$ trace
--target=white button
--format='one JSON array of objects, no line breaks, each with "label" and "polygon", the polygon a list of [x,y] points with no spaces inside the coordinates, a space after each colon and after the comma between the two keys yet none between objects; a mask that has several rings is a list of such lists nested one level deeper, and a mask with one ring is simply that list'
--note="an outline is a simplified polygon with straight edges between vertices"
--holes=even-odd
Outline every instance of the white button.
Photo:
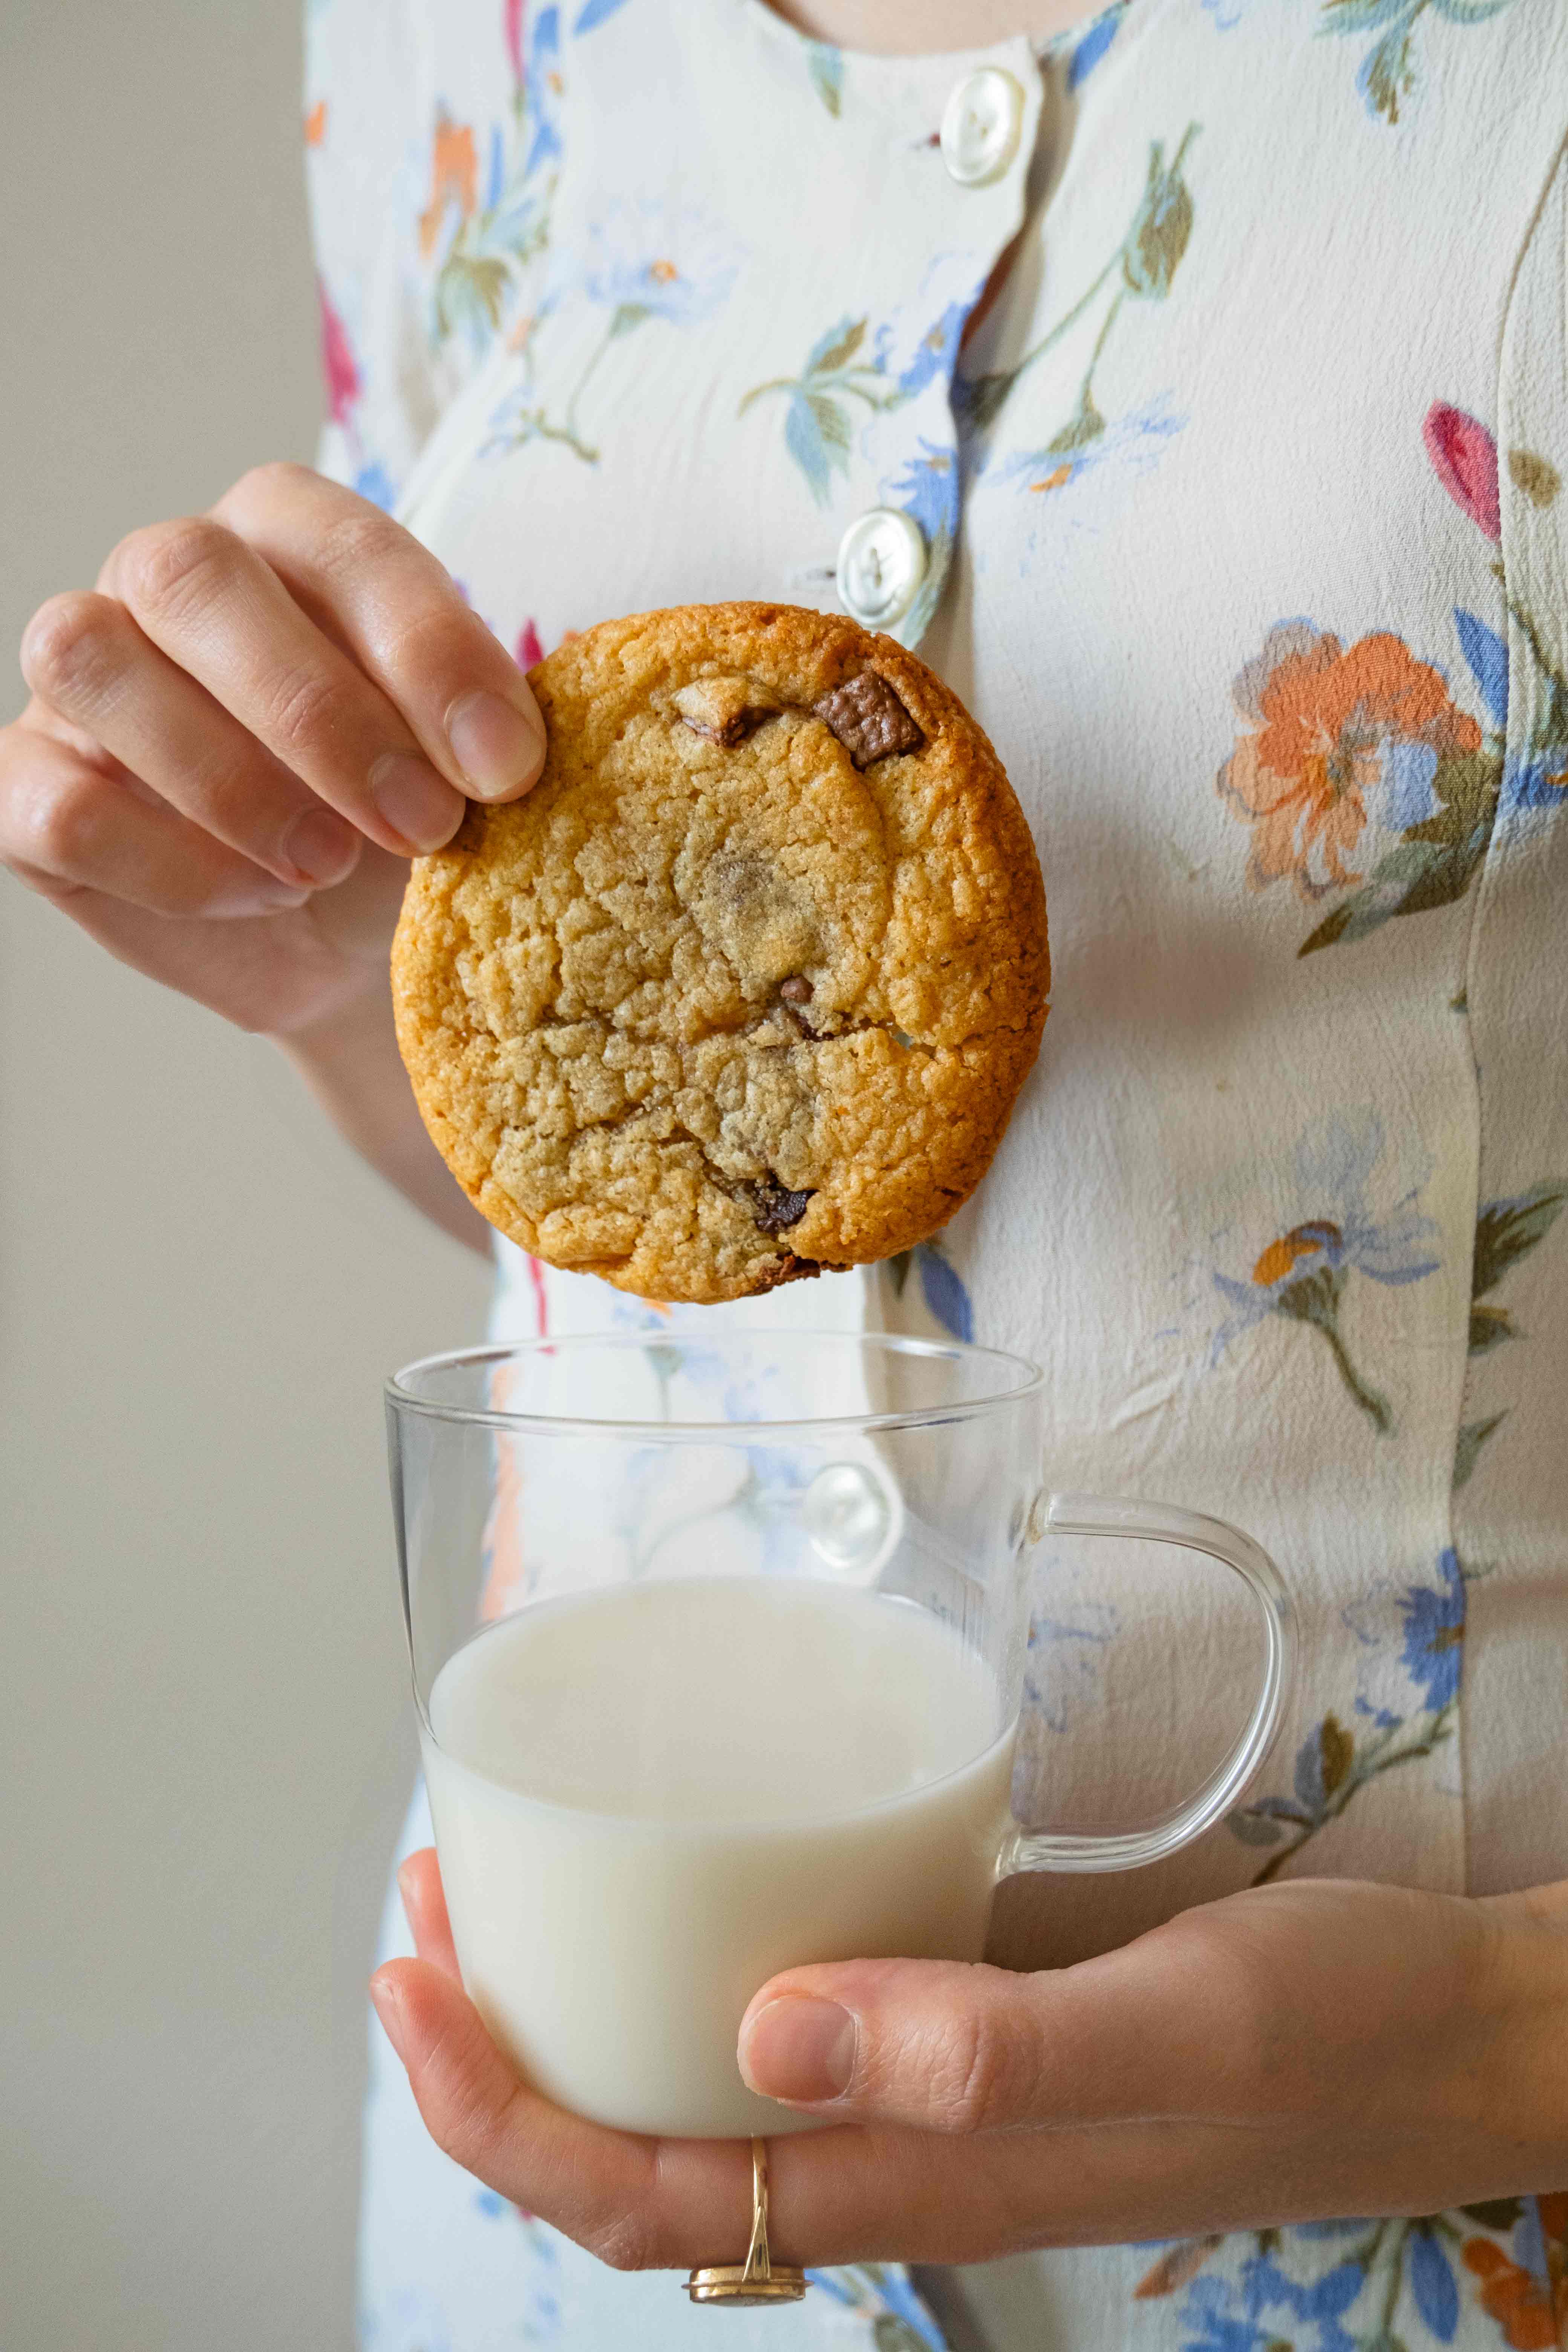
[{"label": "white button", "polygon": [[979,186],[993,181],[1004,173],[1017,152],[1022,126],[1025,93],[1013,75],[999,68],[985,68],[966,78],[952,89],[944,110],[940,131],[941,151],[948,173],[962,186]]},{"label": "white button", "polygon": [[878,507],[861,514],[846,530],[839,545],[837,566],[837,590],[845,611],[866,626],[886,629],[901,618],[912,604],[927,570],[927,552],[923,535],[913,519],[900,509]]}]

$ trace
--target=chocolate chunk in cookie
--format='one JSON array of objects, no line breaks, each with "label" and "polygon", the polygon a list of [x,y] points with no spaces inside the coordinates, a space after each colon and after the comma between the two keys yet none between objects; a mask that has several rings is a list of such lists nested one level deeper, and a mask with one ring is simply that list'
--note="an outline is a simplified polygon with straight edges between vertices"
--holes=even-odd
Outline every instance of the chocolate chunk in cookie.
[{"label": "chocolate chunk in cookie", "polygon": [[789,1230],[800,1223],[813,1196],[810,1189],[789,1191],[769,1176],[752,1184],[747,1189],[754,1204],[752,1213],[758,1228],[764,1233],[774,1234]]},{"label": "chocolate chunk in cookie", "polygon": [[816,713],[847,749],[856,768],[863,770],[887,756],[918,751],[925,740],[918,724],[888,681],[875,670],[866,669],[836,688],[815,704]]},{"label": "chocolate chunk in cookie", "polygon": [[774,713],[777,705],[760,694],[752,682],[740,677],[721,676],[703,678],[675,691],[670,699],[686,725],[700,735],[725,748],[736,747]]}]

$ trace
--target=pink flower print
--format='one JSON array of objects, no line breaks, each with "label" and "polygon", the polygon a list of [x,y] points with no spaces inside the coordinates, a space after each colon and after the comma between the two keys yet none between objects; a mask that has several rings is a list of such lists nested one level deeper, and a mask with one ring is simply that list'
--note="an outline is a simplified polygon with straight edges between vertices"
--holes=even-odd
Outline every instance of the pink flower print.
[{"label": "pink flower print", "polygon": [[362,382],[343,321],[333,307],[323,282],[318,278],[317,286],[319,303],[321,360],[331,418],[338,425],[348,425],[353,406],[362,394]]},{"label": "pink flower print", "polygon": [[1423,440],[1440,483],[1461,509],[1494,541],[1500,539],[1500,511],[1497,444],[1490,431],[1474,416],[1447,404],[1435,403],[1423,421]]},{"label": "pink flower print", "polygon": [[517,638],[514,649],[514,657],[519,667],[526,672],[543,658],[543,649],[534,619],[531,617],[524,622]]},{"label": "pink flower print", "polygon": [[504,0],[504,37],[517,89],[521,92],[525,79],[522,49],[524,0]]}]

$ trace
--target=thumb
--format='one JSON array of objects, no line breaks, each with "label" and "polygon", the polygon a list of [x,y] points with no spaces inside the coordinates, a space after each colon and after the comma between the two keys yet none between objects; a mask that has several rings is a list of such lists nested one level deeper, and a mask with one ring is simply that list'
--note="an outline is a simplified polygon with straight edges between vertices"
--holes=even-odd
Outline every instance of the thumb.
[{"label": "thumb", "polygon": [[387,1962],[371,1978],[370,1990],[380,2021],[405,2069],[419,2111],[434,2140],[459,2164],[499,2188],[509,2163],[510,2129],[516,2110],[527,2095],[458,1981],[429,1960],[408,1959]]},{"label": "thumb", "polygon": [[1046,2120],[1054,2071],[1037,1979],[982,1964],[891,1960],[854,1962],[795,1969],[763,1986],[742,2019],[738,2047],[740,2069],[750,2088],[792,2105],[809,2107],[841,2118],[971,2134]]}]

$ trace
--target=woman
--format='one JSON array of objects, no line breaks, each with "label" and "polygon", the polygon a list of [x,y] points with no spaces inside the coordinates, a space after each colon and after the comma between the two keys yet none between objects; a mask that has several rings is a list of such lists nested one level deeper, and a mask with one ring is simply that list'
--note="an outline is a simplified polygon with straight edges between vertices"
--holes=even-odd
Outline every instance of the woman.
[{"label": "woman", "polygon": [[[747,595],[850,607],[923,649],[993,735],[1037,832],[1050,895],[1058,999],[1045,1055],[981,1197],[913,1262],[813,1288],[809,1316],[973,1332],[1051,1368],[1056,1477],[1224,1511],[1281,1559],[1300,1602],[1307,1664],[1291,1739],[1245,1810],[1173,1864],[1121,1880],[1009,1889],[988,1969],[911,1964],[805,1969],[758,1990],[738,2053],[748,2079],[847,2126],[773,2146],[773,2252],[828,2268],[798,2311],[708,2323],[637,2270],[721,2258],[750,2212],[743,2147],[626,2140],[552,2111],[511,2077],[459,1990],[432,1855],[412,1852],[403,1888],[420,1958],[390,1959],[374,1990],[404,2074],[381,2055],[369,2118],[363,2331],[376,2347],[683,2343],[706,2326],[799,2346],[1546,2346],[1568,2341],[1568,1752],[1563,1376],[1568,1366],[1568,966],[1558,900],[1568,864],[1568,435],[1563,291],[1568,247],[1568,27],[1557,0],[1131,0],[1088,23],[1073,0],[574,0],[571,8],[320,0],[308,94],[335,484],[289,467],[248,474],[208,517],[140,532],[110,556],[96,591],[43,607],[23,648],[34,701],[0,751],[0,842],[10,863],[118,954],[282,1044],[361,1150],[449,1230],[483,1241],[419,1129],[393,1048],[384,958],[407,855],[448,838],[467,794],[526,792],[542,755],[524,667],[568,628],[657,604]],[[1193,1593],[1135,1601],[1064,1559],[1040,1602],[1017,1801],[1037,1817],[1105,1808],[1128,1783],[1197,1777],[1163,1720],[1176,1655],[1184,1721],[1224,1713],[1229,1640]],[[498,1328],[604,1322],[615,1302],[503,1250]],[[803,1315],[792,1291],[745,1312]]]}]

